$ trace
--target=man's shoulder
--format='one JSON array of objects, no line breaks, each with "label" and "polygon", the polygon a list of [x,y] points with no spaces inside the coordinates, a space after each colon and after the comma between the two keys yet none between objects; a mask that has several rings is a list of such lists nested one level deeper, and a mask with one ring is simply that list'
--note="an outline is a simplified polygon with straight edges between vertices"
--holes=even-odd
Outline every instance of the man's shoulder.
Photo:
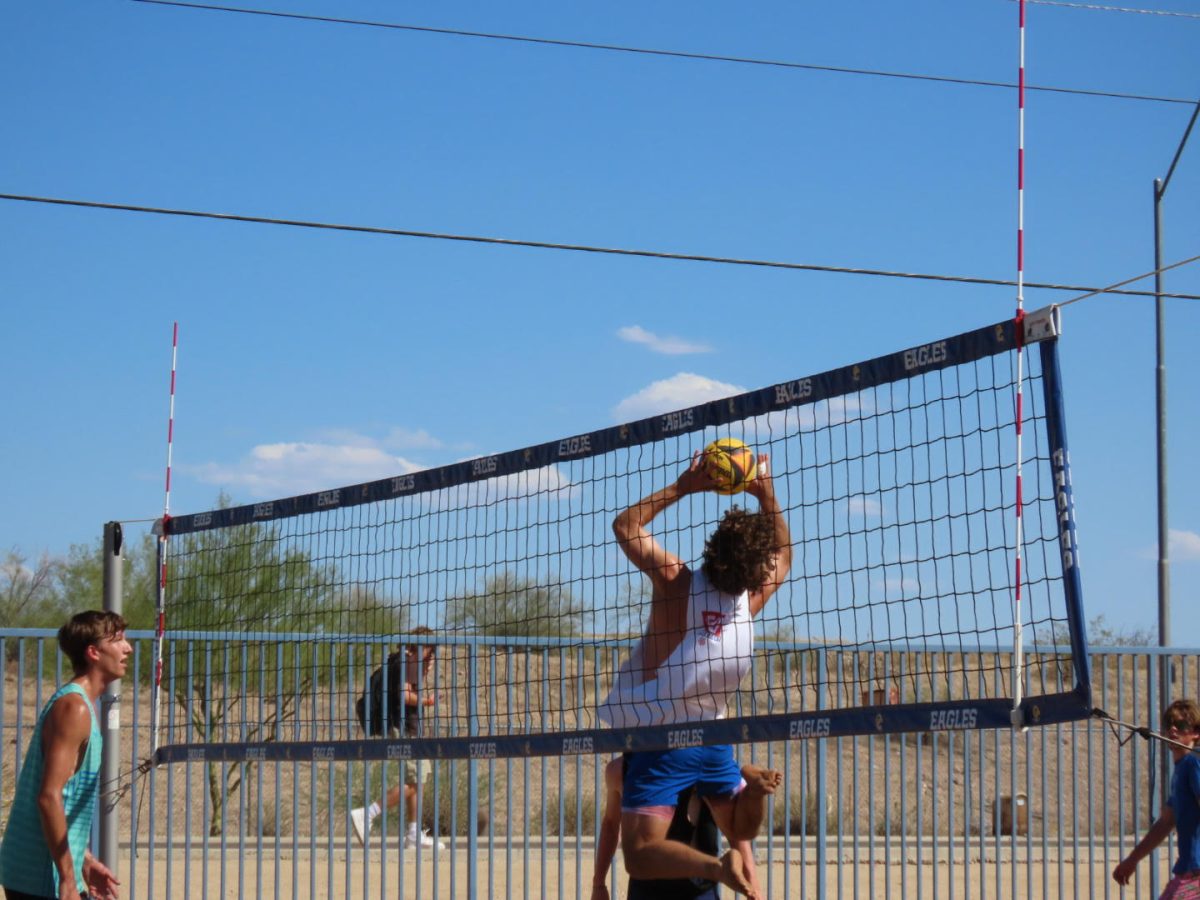
[{"label": "man's shoulder", "polygon": [[694,578],[692,570],[688,568],[686,564],[681,563],[671,567],[672,571],[665,578],[652,580],[653,587],[652,600],[661,603],[676,605],[683,609],[691,597]]},{"label": "man's shoulder", "polygon": [[89,701],[79,692],[68,692],[51,701],[46,714],[42,734],[49,740],[64,739],[73,740],[77,738],[86,740],[92,732],[92,712]]},{"label": "man's shoulder", "polygon": [[676,559],[662,566],[655,572],[648,572],[656,594],[665,595],[681,594],[686,596],[694,577],[692,568],[685,562]]},{"label": "man's shoulder", "polygon": [[76,717],[90,719],[90,704],[83,693],[75,691],[62,692],[49,703],[49,714],[58,717]]}]

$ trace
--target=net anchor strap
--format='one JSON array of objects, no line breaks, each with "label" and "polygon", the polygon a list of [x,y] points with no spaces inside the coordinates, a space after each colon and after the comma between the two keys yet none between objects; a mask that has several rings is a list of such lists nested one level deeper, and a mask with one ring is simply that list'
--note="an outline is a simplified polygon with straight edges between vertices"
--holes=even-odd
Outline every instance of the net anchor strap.
[{"label": "net anchor strap", "polygon": [[[1200,746],[1191,746],[1175,740],[1146,726],[1141,726],[1118,719],[1099,707],[1091,709],[1091,717],[1096,718],[1109,725],[1121,746],[1125,745],[1136,736],[1148,741],[1154,740],[1159,741],[1168,746],[1175,747],[1193,753],[1200,753]],[[1125,728],[1129,733],[1122,739],[1119,735],[1118,728]]]}]

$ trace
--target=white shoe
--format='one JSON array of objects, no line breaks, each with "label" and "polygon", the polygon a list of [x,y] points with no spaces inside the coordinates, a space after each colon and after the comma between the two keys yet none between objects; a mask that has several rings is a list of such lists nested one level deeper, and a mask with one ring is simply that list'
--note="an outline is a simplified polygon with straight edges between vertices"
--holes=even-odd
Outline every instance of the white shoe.
[{"label": "white shoe", "polygon": [[369,824],[367,820],[366,812],[365,808],[351,809],[350,816],[350,821],[356,838],[360,846],[364,846],[366,838],[369,832]]},{"label": "white shoe", "polygon": [[406,836],[404,843],[405,849],[416,848],[444,850],[445,846],[442,842],[431,837],[428,833],[424,831],[416,833],[410,831]]}]

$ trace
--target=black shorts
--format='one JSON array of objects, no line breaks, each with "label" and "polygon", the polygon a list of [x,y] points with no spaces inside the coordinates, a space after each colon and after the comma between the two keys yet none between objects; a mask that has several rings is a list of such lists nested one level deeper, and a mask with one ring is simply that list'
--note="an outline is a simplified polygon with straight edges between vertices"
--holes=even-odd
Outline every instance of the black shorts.
[{"label": "black shorts", "polygon": [[[5,885],[4,890],[6,900],[57,900],[57,898],[30,894],[10,888]],[[87,895],[81,895],[81,900],[88,900]]]}]

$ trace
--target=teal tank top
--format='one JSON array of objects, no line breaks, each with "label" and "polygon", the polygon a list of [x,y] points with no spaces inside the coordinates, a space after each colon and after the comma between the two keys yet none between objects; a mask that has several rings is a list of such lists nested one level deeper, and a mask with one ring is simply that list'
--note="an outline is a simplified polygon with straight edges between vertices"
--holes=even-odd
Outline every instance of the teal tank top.
[{"label": "teal tank top", "polygon": [[43,775],[42,727],[47,714],[55,702],[70,692],[83,696],[91,714],[91,731],[81,766],[66,783],[63,790],[69,845],[77,884],[81,895],[86,889],[82,876],[83,857],[88,845],[97,800],[101,765],[102,739],[96,711],[82,687],[72,682],[56,691],[41,711],[18,780],[15,794],[0,848],[0,885],[36,896],[57,897],[59,885],[58,873],[47,847],[36,802]]}]

